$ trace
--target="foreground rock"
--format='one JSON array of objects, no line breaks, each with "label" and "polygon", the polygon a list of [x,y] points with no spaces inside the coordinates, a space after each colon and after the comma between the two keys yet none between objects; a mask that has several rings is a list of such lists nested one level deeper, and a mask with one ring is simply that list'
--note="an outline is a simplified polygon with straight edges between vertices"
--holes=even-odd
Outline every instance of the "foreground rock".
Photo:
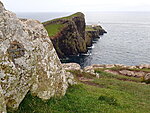
[{"label": "foreground rock", "polygon": [[6,10],[0,1],[0,113],[6,113],[6,107],[16,109],[24,98],[28,91],[35,95],[44,100],[49,99],[53,96],[62,96],[64,95],[69,84],[74,84],[73,77],[70,73],[66,73],[62,67],[60,61],[50,40],[47,33],[42,24],[35,20],[29,19],[18,19],[15,14],[11,12]]}]

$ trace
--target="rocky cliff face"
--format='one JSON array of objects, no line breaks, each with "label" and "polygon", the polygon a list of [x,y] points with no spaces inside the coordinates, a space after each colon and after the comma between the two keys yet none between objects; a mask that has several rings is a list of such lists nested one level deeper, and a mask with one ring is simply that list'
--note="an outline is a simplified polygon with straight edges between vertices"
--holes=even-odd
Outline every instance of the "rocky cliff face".
[{"label": "rocky cliff face", "polygon": [[[60,58],[71,55],[76,55],[80,53],[83,53],[87,51],[85,42],[83,36],[82,38],[83,32],[78,33],[78,29],[79,29],[81,28],[77,28],[77,27],[74,21],[73,21],[69,19],[63,19],[56,21],[52,21],[52,25],[53,24],[63,24],[63,28],[59,31],[59,33],[52,37],[50,37],[57,52]],[[50,25],[51,23],[47,24]]]},{"label": "rocky cliff face", "polygon": [[35,20],[29,19],[18,19],[15,14],[11,12],[6,10],[0,1],[0,113],[6,113],[6,107],[16,109],[29,90],[36,96],[44,100],[49,98],[53,96],[60,96],[64,95],[69,84],[73,84],[73,77],[70,73],[66,73],[62,67],[59,59],[45,29],[42,24]]},{"label": "rocky cliff face", "polygon": [[[63,26],[58,32],[55,36],[50,36],[50,37],[57,52],[60,58],[71,55],[76,55],[80,53],[84,53],[88,51],[87,50],[85,40],[85,23],[84,14],[80,13],[77,13],[68,17],[60,18],[62,19],[57,19],[50,21],[44,23],[44,25],[47,29],[49,31],[47,26],[50,26],[54,24],[58,24]],[[50,33],[52,32],[54,31],[50,31]]]},{"label": "rocky cliff face", "polygon": [[[45,27],[49,33],[49,36],[52,41],[55,48],[60,58],[72,55],[77,55],[80,53],[86,53],[87,51],[87,47],[92,45],[93,36],[94,37],[98,37],[104,33],[105,33],[104,28],[103,30],[101,26],[90,27],[90,29],[86,30],[86,27],[84,15],[84,14],[79,12],[70,16],[57,19],[56,19],[43,23]],[[56,30],[50,28],[53,26],[57,26],[55,25],[59,26],[63,26],[59,29],[57,27],[57,33],[53,35],[50,35]]]},{"label": "rocky cliff face", "polygon": [[87,47],[92,46],[92,42],[94,38],[99,38],[99,36],[105,34],[103,33],[108,33],[99,25],[87,25],[85,31],[85,35],[86,39],[85,37],[86,45],[89,46]]}]

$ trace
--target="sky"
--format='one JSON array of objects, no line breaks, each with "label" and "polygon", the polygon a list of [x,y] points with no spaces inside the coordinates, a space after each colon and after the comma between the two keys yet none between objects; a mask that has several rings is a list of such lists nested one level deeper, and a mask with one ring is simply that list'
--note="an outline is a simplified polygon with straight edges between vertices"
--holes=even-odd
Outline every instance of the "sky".
[{"label": "sky", "polygon": [[6,9],[10,10],[14,12],[75,12],[79,11],[84,12],[89,12],[106,11],[150,11],[150,0],[1,0],[4,4]]}]

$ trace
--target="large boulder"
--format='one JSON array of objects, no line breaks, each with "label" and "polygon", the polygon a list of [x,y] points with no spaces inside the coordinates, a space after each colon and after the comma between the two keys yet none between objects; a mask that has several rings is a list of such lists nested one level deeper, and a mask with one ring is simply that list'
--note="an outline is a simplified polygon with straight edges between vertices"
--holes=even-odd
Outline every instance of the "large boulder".
[{"label": "large boulder", "polygon": [[60,96],[64,95],[68,86],[68,79],[73,85],[73,77],[70,73],[66,73],[62,67],[59,59],[45,29],[41,23],[35,20],[29,19],[18,19],[15,14],[11,12],[6,10],[0,1],[0,102],[0,112],[6,112],[6,107],[16,109],[27,93],[29,91],[36,96],[44,100],[48,99],[53,96]]}]

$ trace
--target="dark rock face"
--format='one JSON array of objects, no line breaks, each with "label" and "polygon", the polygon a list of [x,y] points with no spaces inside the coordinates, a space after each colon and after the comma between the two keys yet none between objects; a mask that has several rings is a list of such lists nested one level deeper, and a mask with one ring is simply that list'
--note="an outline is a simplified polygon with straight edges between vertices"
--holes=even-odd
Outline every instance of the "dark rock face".
[{"label": "dark rock face", "polygon": [[53,20],[43,25],[45,26],[49,24],[63,24],[63,26],[64,26],[56,36],[52,37],[50,37],[55,48],[57,52],[59,57],[61,58],[72,55],[78,55],[80,53],[86,53],[87,51],[87,49],[85,41],[85,23],[84,14],[80,13],[77,13],[67,18],[58,19],[53,21]]},{"label": "dark rock face", "polygon": [[84,38],[85,36],[85,28],[86,26],[85,21],[84,14],[80,13],[78,15],[80,16],[76,16],[72,18],[72,22],[73,20],[76,25],[78,31],[81,37]]},{"label": "dark rock face", "polygon": [[101,34],[102,36],[104,33],[108,33],[99,25],[88,25],[86,26],[85,37],[86,44],[88,47],[92,46],[92,42],[94,38],[99,38]]},{"label": "dark rock face", "polygon": [[82,38],[78,32],[76,27],[74,23],[69,21],[66,24],[66,25],[56,38],[52,39],[53,44],[56,49],[57,52],[59,56],[59,57],[63,58],[61,57],[72,55],[76,55],[80,53],[86,52],[87,51],[85,42],[83,38]]},{"label": "dark rock face", "polygon": [[102,35],[107,32],[100,26],[88,26],[88,28],[90,29],[86,30],[86,27],[84,15],[84,14],[79,12],[70,16],[57,19],[56,19],[43,23],[45,27],[48,26],[50,26],[56,24],[63,25],[63,26],[55,36],[50,36],[50,40],[51,39],[54,46],[59,57],[60,58],[67,57],[73,55],[77,55],[81,53],[86,53],[87,51],[87,47],[92,45],[93,38],[98,38],[100,34],[101,35]]}]

